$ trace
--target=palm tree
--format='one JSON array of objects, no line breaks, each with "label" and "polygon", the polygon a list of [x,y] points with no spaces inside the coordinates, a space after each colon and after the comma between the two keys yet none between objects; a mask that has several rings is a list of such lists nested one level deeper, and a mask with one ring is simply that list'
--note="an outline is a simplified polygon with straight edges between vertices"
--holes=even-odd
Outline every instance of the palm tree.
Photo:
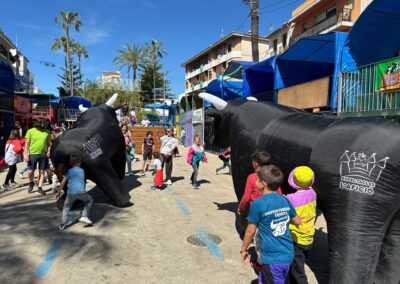
[{"label": "palm tree", "polygon": [[[64,53],[65,61],[65,67],[68,68],[67,57],[67,49],[68,51],[67,42],[67,38],[64,36],[60,37],[62,38],[55,38],[53,44],[50,50],[54,52],[60,49],[62,49]],[[72,40],[69,42],[72,44],[74,44],[74,41]]]},{"label": "palm tree", "polygon": [[73,46],[73,50],[74,54],[76,54],[78,58],[78,69],[81,74],[81,61],[82,55],[84,58],[88,58],[88,52],[86,48],[78,43],[79,42],[74,42]]},{"label": "palm tree", "polygon": [[79,19],[79,13],[77,12],[67,12],[61,11],[60,15],[55,18],[55,22],[58,24],[61,23],[64,30],[66,34],[67,56],[67,61],[71,78],[70,79],[70,84],[71,96],[73,96],[73,88],[72,67],[70,63],[71,61],[70,56],[71,58],[71,47],[70,30],[70,26],[73,25],[75,29],[75,30],[79,32],[80,28],[82,25],[81,21]]},{"label": "palm tree", "polygon": [[114,58],[113,62],[120,67],[120,69],[126,67],[128,72],[128,78],[130,78],[130,70],[133,69],[133,80],[134,82],[137,78],[137,72],[144,59],[144,49],[139,44],[135,43],[136,44],[128,44],[122,47],[124,48],[118,51],[119,54]]}]

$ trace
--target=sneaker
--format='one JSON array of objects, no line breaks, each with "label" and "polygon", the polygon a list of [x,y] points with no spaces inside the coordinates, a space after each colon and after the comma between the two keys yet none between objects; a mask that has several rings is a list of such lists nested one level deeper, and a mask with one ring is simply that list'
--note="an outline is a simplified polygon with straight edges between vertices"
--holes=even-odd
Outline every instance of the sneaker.
[{"label": "sneaker", "polygon": [[134,176],[134,174],[135,173],[131,172],[130,171],[129,176]]},{"label": "sneaker", "polygon": [[166,182],[167,185],[172,185],[172,183],[171,179],[168,179]]},{"label": "sneaker", "polygon": [[93,224],[93,222],[87,217],[81,217],[79,220],[79,222],[82,222],[88,224]]},{"label": "sneaker", "polygon": [[23,173],[17,172],[17,174],[22,180],[24,178]]},{"label": "sneaker", "polygon": [[5,184],[1,186],[1,189],[5,191],[7,191],[11,189],[9,185]]},{"label": "sneaker", "polygon": [[14,182],[11,182],[10,185],[10,187],[15,188],[19,186],[20,185]]},{"label": "sneaker", "polygon": [[199,189],[199,185],[195,184],[197,185],[193,185],[192,188],[195,189]]},{"label": "sneaker", "polygon": [[28,188],[28,192],[29,194],[32,193],[34,186],[35,185],[34,182],[30,182]]},{"label": "sneaker", "polygon": [[65,230],[66,226],[65,224],[59,224],[59,230]]},{"label": "sneaker", "polygon": [[161,189],[159,187],[155,186],[151,186],[151,189],[155,191],[159,191]]},{"label": "sneaker", "polygon": [[38,187],[37,192],[42,195],[46,195],[46,192],[43,191],[41,187]]}]

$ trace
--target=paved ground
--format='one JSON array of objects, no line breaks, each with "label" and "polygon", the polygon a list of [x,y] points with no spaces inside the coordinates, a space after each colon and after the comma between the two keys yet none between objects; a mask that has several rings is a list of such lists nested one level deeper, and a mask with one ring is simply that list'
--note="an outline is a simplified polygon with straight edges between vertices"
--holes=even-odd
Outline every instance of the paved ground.
[{"label": "paved ground", "polygon": [[[201,186],[200,190],[192,190],[188,182],[188,178],[191,172],[183,157],[174,159],[174,184],[160,192],[154,192],[149,189],[152,182],[152,176],[137,178],[128,176],[124,182],[130,192],[134,206],[123,209],[118,209],[104,202],[104,198],[95,187],[92,191],[96,201],[91,215],[96,224],[91,227],[86,227],[81,223],[75,224],[62,232],[58,230],[60,213],[56,207],[54,193],[43,196],[34,193],[28,196],[26,186],[7,192],[0,192],[0,283],[114,283],[250,283],[257,277],[249,266],[241,262],[239,253],[241,242],[235,228],[235,212],[237,205],[230,176],[223,174],[216,176],[215,169],[220,163],[216,156],[209,155],[209,163],[201,165],[200,174]],[[311,283],[325,283],[328,269],[326,227],[323,218],[319,218],[316,225],[317,231],[315,245],[309,260],[308,276]],[[189,244],[186,240],[188,236],[197,233],[202,237],[209,247],[197,247]],[[208,234],[217,234],[223,241],[217,246],[208,238]],[[6,173],[0,173],[0,181],[3,182]],[[134,163],[134,169],[138,170],[141,163]],[[21,181],[17,177],[17,182],[27,182],[27,178]]]}]

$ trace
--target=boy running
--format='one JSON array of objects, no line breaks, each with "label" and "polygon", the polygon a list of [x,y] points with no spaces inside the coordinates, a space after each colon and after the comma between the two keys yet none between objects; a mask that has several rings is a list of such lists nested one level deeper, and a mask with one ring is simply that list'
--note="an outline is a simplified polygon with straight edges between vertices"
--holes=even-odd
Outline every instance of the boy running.
[{"label": "boy running", "polygon": [[60,230],[64,230],[66,226],[67,218],[71,207],[75,201],[79,200],[85,203],[84,209],[82,213],[82,217],[78,221],[89,224],[92,224],[92,221],[88,218],[93,201],[92,197],[86,193],[85,186],[85,176],[84,172],[82,168],[80,168],[81,162],[81,157],[77,154],[71,154],[70,159],[70,164],[71,168],[64,177],[60,185],[60,190],[57,195],[57,199],[60,195],[62,189],[63,190],[68,180],[68,189],[66,199],[64,205],[60,226],[59,225]]}]

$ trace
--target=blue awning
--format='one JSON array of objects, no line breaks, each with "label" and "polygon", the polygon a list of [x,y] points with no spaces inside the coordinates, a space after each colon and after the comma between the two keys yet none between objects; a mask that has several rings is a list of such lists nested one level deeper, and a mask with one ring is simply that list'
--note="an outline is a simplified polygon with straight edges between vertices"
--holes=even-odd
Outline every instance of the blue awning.
[{"label": "blue awning", "polygon": [[380,61],[398,56],[400,48],[400,0],[374,0],[364,11],[355,23],[349,34],[343,50],[342,70],[350,71],[355,69],[356,67]]},{"label": "blue awning", "polygon": [[144,108],[155,109],[163,109],[168,110],[175,109],[176,107],[176,105],[160,104],[148,104],[144,106]]},{"label": "blue awning", "polygon": [[13,70],[10,65],[6,62],[0,60],[0,92],[6,92],[13,93],[15,88],[15,79]]},{"label": "blue awning", "polygon": [[64,104],[64,107],[67,109],[79,109],[79,105],[81,104],[85,107],[88,108],[92,106],[92,105],[91,101],[85,98],[78,96],[73,96],[71,97],[67,97],[61,98],[60,103]]},{"label": "blue awning", "polygon": [[249,88],[249,93],[260,100],[269,101],[273,101],[274,90],[275,88],[274,79],[275,73],[275,63],[277,56],[275,56],[255,64],[245,70],[247,85]]},{"label": "blue awning", "polygon": [[332,77],[332,87],[330,95],[330,107],[335,110],[337,107],[337,89],[339,74],[341,66],[341,61],[342,49],[348,35],[347,33],[339,32],[324,34],[301,39],[276,59],[275,80],[275,89],[280,89],[330,76]]}]

